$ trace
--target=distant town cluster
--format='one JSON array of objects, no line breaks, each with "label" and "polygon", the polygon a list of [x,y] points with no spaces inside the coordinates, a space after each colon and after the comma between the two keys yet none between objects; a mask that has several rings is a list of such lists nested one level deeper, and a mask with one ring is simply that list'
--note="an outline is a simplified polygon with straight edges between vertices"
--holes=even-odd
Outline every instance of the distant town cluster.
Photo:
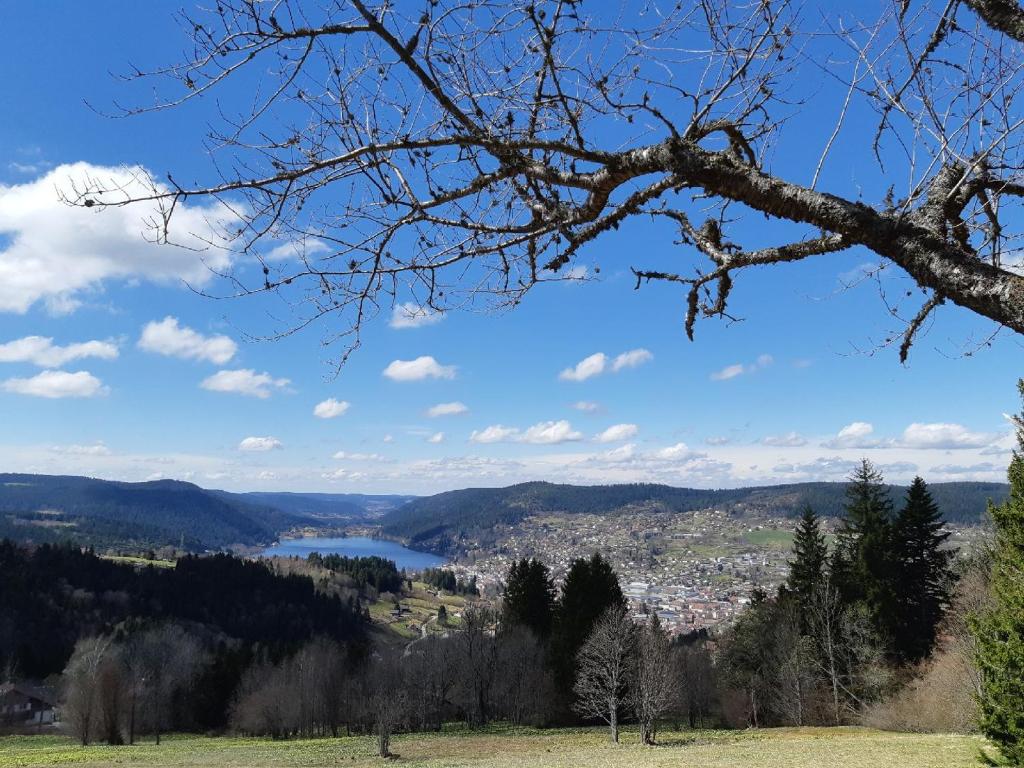
[{"label": "distant town cluster", "polygon": [[646,510],[614,515],[578,514],[570,516],[551,514],[531,516],[513,528],[505,529],[495,547],[473,550],[452,567],[463,577],[475,576],[485,590],[499,591],[513,561],[534,556],[550,566],[557,581],[563,577],[573,558],[584,552],[600,552],[613,564],[636,618],[657,612],[665,628],[676,635],[729,622],[748,604],[755,588],[770,592],[785,580],[788,570],[787,562],[795,521],[785,518],[739,519],[719,509],[682,513]]}]

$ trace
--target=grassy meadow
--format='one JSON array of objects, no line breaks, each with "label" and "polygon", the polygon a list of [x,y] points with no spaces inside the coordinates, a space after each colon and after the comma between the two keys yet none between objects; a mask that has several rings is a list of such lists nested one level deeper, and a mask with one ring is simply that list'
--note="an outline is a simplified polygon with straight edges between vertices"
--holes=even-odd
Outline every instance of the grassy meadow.
[{"label": "grassy meadow", "polygon": [[0,768],[24,768],[65,765],[88,766],[226,766],[245,768],[252,766],[379,766],[388,762],[425,767],[524,768],[531,765],[546,768],[617,768],[673,766],[700,766],[704,768],[872,768],[889,765],[911,768],[964,768],[976,766],[981,740],[969,736],[889,733],[857,728],[801,728],[742,731],[663,732],[656,747],[640,746],[636,733],[627,730],[620,745],[609,744],[604,729],[512,730],[493,728],[483,731],[452,730],[437,734],[397,735],[393,740],[394,761],[384,761],[375,755],[373,737],[280,741],[259,739],[171,736],[160,746],[148,743],[127,747],[92,746],[83,748],[60,736],[0,737]]}]

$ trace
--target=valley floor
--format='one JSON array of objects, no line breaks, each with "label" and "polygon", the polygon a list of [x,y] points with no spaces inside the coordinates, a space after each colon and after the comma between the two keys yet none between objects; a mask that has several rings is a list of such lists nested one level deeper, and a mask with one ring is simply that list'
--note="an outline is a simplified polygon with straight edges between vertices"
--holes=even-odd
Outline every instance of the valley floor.
[{"label": "valley floor", "polygon": [[[964,768],[977,765],[981,740],[970,736],[889,733],[857,728],[801,728],[748,731],[663,732],[656,747],[641,747],[634,732],[626,732],[620,745],[609,744],[604,729],[512,730],[496,728],[480,732],[459,730],[435,734],[396,735],[392,749],[400,757],[390,762],[412,766],[487,768],[576,768],[649,767],[691,765],[706,768],[817,768],[824,766],[859,768],[894,765],[910,768]],[[375,756],[372,737],[284,741],[190,736],[170,736],[160,747],[148,743],[131,747],[79,746],[62,737],[31,736],[27,737],[0,737],[0,768],[24,768],[61,765],[98,766],[110,765],[183,767],[316,766],[376,766],[390,764]]]}]

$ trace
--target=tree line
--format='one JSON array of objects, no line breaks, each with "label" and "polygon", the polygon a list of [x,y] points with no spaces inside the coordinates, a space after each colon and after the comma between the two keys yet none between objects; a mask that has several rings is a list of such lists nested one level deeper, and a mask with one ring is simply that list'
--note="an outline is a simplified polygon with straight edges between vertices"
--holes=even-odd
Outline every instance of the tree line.
[{"label": "tree line", "polygon": [[[187,707],[163,711],[159,718],[178,728],[213,730],[226,728],[229,707],[245,670],[261,660],[286,658],[315,637],[328,638],[364,655],[367,644],[365,607],[357,591],[328,592],[306,575],[280,573],[268,563],[223,555],[182,557],[171,568],[139,567],[106,559],[70,544],[43,545],[30,550],[5,540],[0,543],[0,667],[9,679],[46,679],[69,670],[77,680],[83,670],[91,670],[90,685],[132,675],[143,657],[159,658],[162,654],[147,651],[158,636],[163,646],[185,644],[199,650],[186,656],[203,661],[179,666],[192,670]],[[98,732],[92,723],[88,730],[90,738]]]}]

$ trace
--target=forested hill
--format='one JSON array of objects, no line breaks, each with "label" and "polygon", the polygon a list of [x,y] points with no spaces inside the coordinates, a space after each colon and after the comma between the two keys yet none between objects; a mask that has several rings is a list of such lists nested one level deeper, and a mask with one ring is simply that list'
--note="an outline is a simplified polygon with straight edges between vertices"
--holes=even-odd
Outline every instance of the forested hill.
[{"label": "forested hill", "polygon": [[83,477],[17,474],[0,474],[0,538],[39,543],[66,539],[101,546],[157,547],[167,545],[180,546],[192,550],[215,549],[235,544],[252,545],[272,542],[280,531],[305,522],[302,517],[272,507],[223,496],[186,482],[167,480],[136,483],[109,481]]},{"label": "forested hill", "polygon": [[[512,525],[530,514],[545,512],[614,514],[642,508],[684,512],[718,507],[736,515],[759,514],[795,516],[804,504],[809,504],[823,516],[835,516],[841,514],[846,484],[821,482],[731,489],[694,489],[652,484],[632,484],[601,486],[580,486],[533,482],[501,488],[478,488],[453,491],[416,499],[386,514],[382,519],[384,534],[402,539],[419,548],[444,553],[464,534],[486,539],[488,530],[499,524]],[[929,485],[933,495],[947,522],[976,523],[983,519],[988,499],[1000,501],[1008,494],[1008,487],[1002,483],[952,482]],[[905,487],[890,485],[890,492],[896,504],[903,498]]]},{"label": "forested hill", "polygon": [[24,543],[51,543],[66,540],[99,547],[132,550],[173,546],[192,551],[269,544],[282,532],[292,528],[343,524],[373,518],[410,500],[412,496],[310,493],[230,492],[204,489],[191,483],[171,480],[131,483],[83,477],[0,473],[0,537]]},{"label": "forested hill", "polygon": [[250,503],[269,506],[291,514],[323,520],[355,520],[377,517],[415,498],[409,495],[385,495],[318,493],[264,492],[230,493],[221,491],[215,491],[223,497]]}]

